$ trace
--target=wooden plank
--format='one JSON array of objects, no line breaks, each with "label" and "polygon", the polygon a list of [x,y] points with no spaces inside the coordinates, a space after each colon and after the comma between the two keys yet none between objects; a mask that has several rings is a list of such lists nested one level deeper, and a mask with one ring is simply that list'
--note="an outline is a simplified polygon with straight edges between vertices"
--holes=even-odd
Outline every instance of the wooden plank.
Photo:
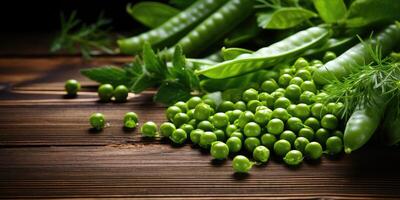
[{"label": "wooden plank", "polygon": [[64,198],[78,197],[82,198],[101,197],[112,197],[185,198],[190,197],[195,198],[204,197],[211,198],[224,197],[239,198],[244,197],[248,198],[265,197],[274,199],[278,197],[293,198],[331,198],[335,197],[348,198],[355,197],[359,198],[400,197],[400,176],[398,172],[400,164],[399,150],[368,148],[337,159],[328,159],[324,158],[318,163],[305,162],[298,168],[289,168],[282,164],[273,160],[266,165],[254,167],[249,175],[232,174],[231,160],[224,162],[213,162],[209,155],[188,146],[180,147],[172,147],[168,145],[150,145],[126,145],[99,147],[53,147],[31,148],[0,148],[0,155],[0,191],[0,198],[18,197],[23,198],[33,197]]}]

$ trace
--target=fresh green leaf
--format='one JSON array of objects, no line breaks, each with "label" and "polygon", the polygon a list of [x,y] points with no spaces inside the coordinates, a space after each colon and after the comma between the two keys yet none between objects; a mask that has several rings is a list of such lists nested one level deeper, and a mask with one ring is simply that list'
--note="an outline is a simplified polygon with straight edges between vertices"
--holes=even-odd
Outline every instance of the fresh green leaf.
[{"label": "fresh green leaf", "polygon": [[197,0],[170,0],[169,3],[180,9],[183,9],[188,7],[196,1]]},{"label": "fresh green leaf", "polygon": [[163,59],[156,55],[151,46],[149,43],[145,43],[143,49],[143,64],[144,70],[142,70],[150,75],[150,76],[164,78],[167,73],[167,68],[166,63]]},{"label": "fresh green leaf", "polygon": [[188,100],[191,96],[191,91],[186,88],[186,87],[179,83],[170,81],[166,81],[159,87],[158,91],[154,97],[154,100],[157,102],[163,103],[167,105],[170,105],[178,101],[184,101]]},{"label": "fresh green leaf", "polygon": [[400,2],[397,0],[355,0],[351,5],[349,9],[348,17],[345,24],[349,27],[360,27],[379,22],[384,21],[390,21],[400,19]]},{"label": "fresh green leaf", "polygon": [[144,73],[137,77],[136,81],[133,84],[130,88],[130,90],[136,93],[139,93],[149,88],[158,86],[162,80],[159,79],[151,76],[144,72]]},{"label": "fresh green leaf", "polygon": [[313,2],[315,7],[318,12],[320,17],[327,23],[335,23],[345,19],[347,11],[345,3],[341,0],[314,0]]},{"label": "fresh green leaf", "polygon": [[313,17],[317,17],[317,14],[311,11],[298,7],[287,7],[285,8],[281,8],[273,12],[267,12],[261,13],[258,15],[258,19],[257,19],[259,26],[265,29],[285,29],[294,27],[309,19]]},{"label": "fresh green leaf", "polygon": [[106,67],[89,68],[80,70],[81,74],[89,78],[90,79],[103,84],[108,83],[113,85],[114,86],[123,85],[130,86],[131,78],[127,74],[125,70],[119,67],[111,66],[104,66]]},{"label": "fresh green leaf", "polygon": [[150,28],[154,28],[159,26],[180,12],[179,10],[166,4],[161,3],[157,2],[141,2],[134,5],[128,4],[126,9],[128,13],[129,14],[135,19],[146,26]]}]

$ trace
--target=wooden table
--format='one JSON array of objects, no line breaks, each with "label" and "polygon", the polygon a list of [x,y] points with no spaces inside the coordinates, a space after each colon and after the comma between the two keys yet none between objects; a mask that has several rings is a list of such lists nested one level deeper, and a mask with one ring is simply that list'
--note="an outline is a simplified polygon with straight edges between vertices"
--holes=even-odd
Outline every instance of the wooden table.
[{"label": "wooden table", "polygon": [[[134,111],[139,114],[141,123],[150,119],[158,123],[165,120],[163,106],[152,103],[152,92],[130,96],[128,103],[98,103],[95,91],[95,84],[79,75],[79,68],[110,64],[119,64],[130,61],[131,57],[99,57],[89,62],[82,61],[79,57],[69,56],[18,56],[2,55],[0,62],[0,198],[120,198],[183,199],[304,199],[325,198],[351,199],[400,198],[400,150],[371,145],[352,154],[329,159],[325,157],[318,163],[304,162],[299,168],[289,168],[275,159],[263,166],[255,166],[249,175],[232,174],[231,160],[220,163],[213,162],[208,154],[190,146],[174,147],[162,140],[145,140],[135,131],[122,130],[121,120],[125,112]],[[99,133],[89,132],[88,117],[93,112],[103,112],[112,126]],[[64,98],[63,83],[70,78],[76,78],[84,85],[83,90],[76,99]]]}]

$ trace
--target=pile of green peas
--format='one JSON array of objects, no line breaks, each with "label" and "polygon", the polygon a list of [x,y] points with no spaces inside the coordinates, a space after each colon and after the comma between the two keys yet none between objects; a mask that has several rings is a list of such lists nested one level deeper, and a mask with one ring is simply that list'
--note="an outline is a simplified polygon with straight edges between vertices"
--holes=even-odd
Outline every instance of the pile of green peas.
[{"label": "pile of green peas", "polygon": [[[341,153],[343,149],[343,134],[340,128],[340,116],[344,105],[340,102],[326,102],[327,94],[315,84],[312,78],[313,71],[322,65],[322,61],[316,60],[309,62],[303,58],[299,58],[293,66],[280,69],[277,76],[267,79],[253,87],[244,89],[240,98],[224,99],[218,106],[216,101],[206,95],[202,97],[192,97],[186,102],[180,101],[167,108],[166,113],[167,122],[162,123],[159,129],[161,136],[169,138],[173,143],[182,144],[189,141],[193,144],[210,151],[211,156],[215,159],[226,159],[231,155],[235,156],[231,165],[235,172],[248,172],[254,164],[268,162],[271,154],[280,158],[288,165],[300,165],[304,159],[317,160],[324,154],[332,155]],[[154,137],[158,126],[152,122],[148,122],[151,124],[142,126],[150,127]],[[246,157],[252,157],[252,161]]]}]

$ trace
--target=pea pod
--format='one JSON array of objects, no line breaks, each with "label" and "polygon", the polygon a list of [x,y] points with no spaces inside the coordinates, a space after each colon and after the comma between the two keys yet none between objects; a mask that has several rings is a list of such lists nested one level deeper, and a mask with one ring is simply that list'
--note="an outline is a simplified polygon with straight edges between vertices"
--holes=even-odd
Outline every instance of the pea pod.
[{"label": "pea pod", "polygon": [[254,52],[254,51],[242,48],[227,48],[223,47],[221,50],[222,58],[223,56],[224,60],[231,60],[243,54],[250,54]]},{"label": "pea pod", "polygon": [[142,47],[145,42],[149,42],[153,47],[163,47],[172,45],[176,43],[181,37],[198,24],[210,15],[216,10],[224,4],[228,0],[198,0],[188,8],[181,12],[164,23],[160,26],[147,32],[140,34],[140,35],[129,38],[118,40],[118,44],[121,52],[127,54],[133,54],[138,52],[142,50]]},{"label": "pea pod", "polygon": [[232,60],[226,61],[206,69],[200,70],[195,73],[204,75],[210,78],[221,79],[236,76],[264,68],[271,67],[285,60],[290,59],[312,47],[317,45],[329,37],[330,32],[327,28],[321,27],[313,27],[299,32],[279,42],[273,44],[268,47],[263,48],[251,54],[243,54]]},{"label": "pea pod", "polygon": [[[386,108],[385,118],[383,123],[383,127],[384,141],[387,145],[395,145],[400,143],[400,117],[398,112],[398,108],[394,108],[394,106],[393,106]],[[389,105],[393,105],[397,106],[398,103],[393,101],[398,101],[398,99],[393,99],[391,103],[387,104]]]},{"label": "pea pod", "polygon": [[356,41],[355,37],[346,37],[344,38],[331,38],[326,41],[326,43],[319,47],[318,48],[310,49],[303,53],[302,56],[321,57],[323,56],[326,51],[333,51],[336,53],[341,53],[352,46],[355,42]]},{"label": "pea pod", "polygon": [[[341,80],[350,74],[358,70],[358,67],[366,63],[370,63],[373,59],[368,51],[368,47],[361,43],[359,43],[345,52],[335,59],[327,63],[314,72],[314,81],[319,84],[326,84],[330,81],[338,79]],[[390,50],[394,48],[396,44],[400,41],[400,25],[391,25],[371,40],[366,41],[366,43],[375,46],[378,42],[382,48],[382,54],[387,54]]]}]

